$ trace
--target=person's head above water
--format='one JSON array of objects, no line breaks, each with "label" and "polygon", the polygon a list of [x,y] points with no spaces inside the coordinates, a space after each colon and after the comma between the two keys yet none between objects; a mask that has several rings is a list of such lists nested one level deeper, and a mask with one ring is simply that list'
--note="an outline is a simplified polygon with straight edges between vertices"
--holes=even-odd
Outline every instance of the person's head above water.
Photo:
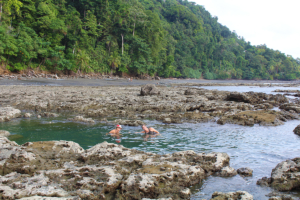
[{"label": "person's head above water", "polygon": [[121,130],[122,128],[122,126],[120,125],[116,125],[116,129],[117,129]]},{"label": "person's head above water", "polygon": [[148,129],[146,125],[142,125],[142,129],[145,131],[148,131]]}]

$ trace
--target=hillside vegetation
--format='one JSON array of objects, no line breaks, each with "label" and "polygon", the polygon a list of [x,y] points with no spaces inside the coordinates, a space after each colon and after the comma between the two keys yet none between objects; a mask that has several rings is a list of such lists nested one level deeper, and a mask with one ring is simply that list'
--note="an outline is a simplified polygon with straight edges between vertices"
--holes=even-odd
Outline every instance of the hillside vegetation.
[{"label": "hillside vegetation", "polygon": [[53,72],[62,71],[66,73],[75,72],[88,73],[92,72],[107,73],[125,72],[135,75],[155,75],[166,77],[198,78],[202,76],[207,79],[277,79],[292,80],[300,77],[300,59],[295,59],[277,50],[272,50],[265,45],[253,46],[228,28],[220,24],[217,17],[213,17],[204,7],[191,2],[178,0],[64,0],[1,0],[0,5],[0,62],[2,66],[13,72],[18,72],[29,68],[45,70]]}]

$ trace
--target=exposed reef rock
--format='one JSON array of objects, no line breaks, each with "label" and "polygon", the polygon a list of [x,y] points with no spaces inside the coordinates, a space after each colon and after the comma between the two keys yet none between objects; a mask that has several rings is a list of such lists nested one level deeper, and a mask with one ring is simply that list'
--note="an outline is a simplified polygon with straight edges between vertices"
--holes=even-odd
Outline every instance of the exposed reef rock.
[{"label": "exposed reef rock", "polygon": [[124,125],[133,126],[140,126],[146,124],[142,121],[138,120],[126,120],[118,119],[113,122],[116,124]]},{"label": "exposed reef rock", "polygon": [[141,88],[141,96],[156,95],[160,94],[160,92],[155,85],[151,84],[148,84],[144,86]]},{"label": "exposed reef rock", "polygon": [[253,170],[249,168],[241,168],[237,170],[237,173],[242,176],[252,176],[253,172]]},{"label": "exposed reef rock", "polygon": [[270,186],[279,191],[289,191],[300,187],[300,158],[295,158],[291,160],[287,160],[280,163],[272,170],[271,176],[270,178],[264,177],[263,178],[258,180],[257,183],[258,185],[269,186]]},{"label": "exposed reef rock", "polygon": [[91,123],[92,124],[96,122],[91,118],[85,118],[82,116],[77,116],[73,118],[69,118],[68,120],[75,122],[76,122]]},{"label": "exposed reef rock", "polygon": [[9,132],[5,130],[0,130],[0,137],[6,137],[10,135],[10,132]]},{"label": "exposed reef rock", "polygon": [[[165,123],[202,122],[215,121],[220,118],[219,124],[232,123],[251,126],[254,124],[267,125],[279,125],[288,120],[298,118],[297,103],[288,103],[288,99],[284,96],[280,94],[274,95],[270,94],[249,92],[243,93],[213,90],[208,90],[201,88],[173,87],[168,87],[161,85],[147,85],[142,87],[134,86],[120,86],[116,87],[112,86],[98,87],[79,87],[73,86],[69,87],[43,86],[3,86],[0,101],[4,106],[14,106],[16,109],[34,111],[37,116],[46,117],[57,117],[56,113],[69,112],[86,117],[99,118],[106,118],[117,117],[123,120],[157,119]],[[263,120],[262,114],[256,119],[252,112],[264,109],[267,115],[274,106],[278,106],[289,112],[278,112],[273,121]]]},{"label": "exposed reef rock", "polygon": [[184,199],[189,199],[191,194],[189,187],[198,183],[208,176],[213,174],[217,175],[229,165],[229,156],[225,153],[211,153],[207,154],[190,151],[185,151],[164,155],[160,155],[129,149],[122,146],[105,142],[96,145],[86,150],[82,149],[76,142],[65,141],[29,142],[20,146],[4,137],[0,137],[0,149],[1,153],[0,160],[1,165],[0,188],[0,196],[4,199],[16,199],[33,196],[54,197],[63,197],[67,199],[136,199],[149,198],[154,199],[161,198]]},{"label": "exposed reef rock", "polygon": [[242,112],[235,114],[222,116],[217,122],[219,124],[223,125],[227,123],[230,124],[237,124],[247,126],[252,126],[255,124],[257,124],[265,126],[276,126],[281,125],[288,120],[297,119],[299,119],[299,116],[293,113],[287,112],[283,112],[271,110],[260,110],[256,111],[248,111]]},{"label": "exposed reef rock", "polygon": [[294,133],[300,136],[300,125],[298,125],[293,131]]},{"label": "exposed reef rock", "polygon": [[13,107],[8,106],[6,107],[0,107],[0,122],[10,121],[11,119],[21,117],[21,111],[18,109],[13,108]]},{"label": "exposed reef rock", "polygon": [[253,200],[253,196],[247,192],[245,191],[238,191],[236,192],[231,192],[227,193],[217,192],[213,193],[212,198],[209,200]]}]

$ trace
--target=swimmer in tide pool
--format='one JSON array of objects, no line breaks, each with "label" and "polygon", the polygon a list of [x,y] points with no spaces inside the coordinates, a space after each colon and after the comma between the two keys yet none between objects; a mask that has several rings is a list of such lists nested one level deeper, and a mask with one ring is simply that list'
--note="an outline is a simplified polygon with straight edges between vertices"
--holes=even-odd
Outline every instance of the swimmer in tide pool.
[{"label": "swimmer in tide pool", "polygon": [[158,132],[158,131],[151,127],[148,128],[146,125],[142,125],[142,127],[143,131],[141,132],[135,132],[138,133],[145,133],[145,138],[143,139],[147,140],[149,137],[153,138],[151,137],[155,137],[161,134]]},{"label": "swimmer in tide pool", "polygon": [[112,130],[108,133],[106,135],[110,134],[112,137],[116,138],[116,142],[119,143],[121,142],[121,136],[120,131],[122,130],[122,126],[120,125],[116,125],[116,128]]}]

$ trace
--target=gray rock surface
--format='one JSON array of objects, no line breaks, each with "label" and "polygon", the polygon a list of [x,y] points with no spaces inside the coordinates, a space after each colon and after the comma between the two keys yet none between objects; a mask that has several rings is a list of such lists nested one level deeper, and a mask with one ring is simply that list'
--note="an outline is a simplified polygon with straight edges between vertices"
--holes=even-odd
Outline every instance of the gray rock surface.
[{"label": "gray rock surface", "polygon": [[220,192],[214,192],[211,199],[209,200],[253,200],[253,196],[247,192],[245,191],[239,191],[235,192],[224,193]]},{"label": "gray rock surface", "polygon": [[212,174],[217,174],[229,164],[229,156],[224,153],[196,153],[193,151],[185,151],[172,154],[160,155],[129,149],[122,146],[105,142],[96,145],[86,150],[83,149],[76,143],[68,141],[29,142],[20,146],[4,137],[0,137],[0,149],[1,153],[0,158],[1,167],[0,185],[0,194],[3,199],[15,199],[28,198],[32,199],[36,196],[49,197],[61,197],[65,199],[109,199],[113,198],[138,199],[148,198],[153,199],[165,198],[180,199],[189,199],[191,194],[189,187],[198,183],[203,179]]},{"label": "gray rock surface", "polygon": [[293,159],[284,161],[278,164],[272,171],[271,176],[270,178],[264,177],[263,178],[258,180],[257,183],[258,185],[269,186],[270,186],[279,191],[289,191],[300,187],[300,158],[295,158]]},{"label": "gray rock surface", "polygon": [[252,176],[253,172],[253,170],[247,167],[245,168],[239,168],[237,171],[238,174],[242,176]]},{"label": "gray rock surface", "polygon": [[144,86],[141,88],[141,96],[156,95],[160,94],[160,92],[157,87],[153,84],[148,84]]},{"label": "gray rock surface", "polygon": [[16,118],[21,117],[21,111],[18,109],[13,108],[13,107],[8,106],[6,107],[0,107],[0,122],[10,121],[12,119]]},{"label": "gray rock surface", "polygon": [[6,137],[10,135],[10,132],[9,132],[5,130],[0,130],[0,137]]}]

